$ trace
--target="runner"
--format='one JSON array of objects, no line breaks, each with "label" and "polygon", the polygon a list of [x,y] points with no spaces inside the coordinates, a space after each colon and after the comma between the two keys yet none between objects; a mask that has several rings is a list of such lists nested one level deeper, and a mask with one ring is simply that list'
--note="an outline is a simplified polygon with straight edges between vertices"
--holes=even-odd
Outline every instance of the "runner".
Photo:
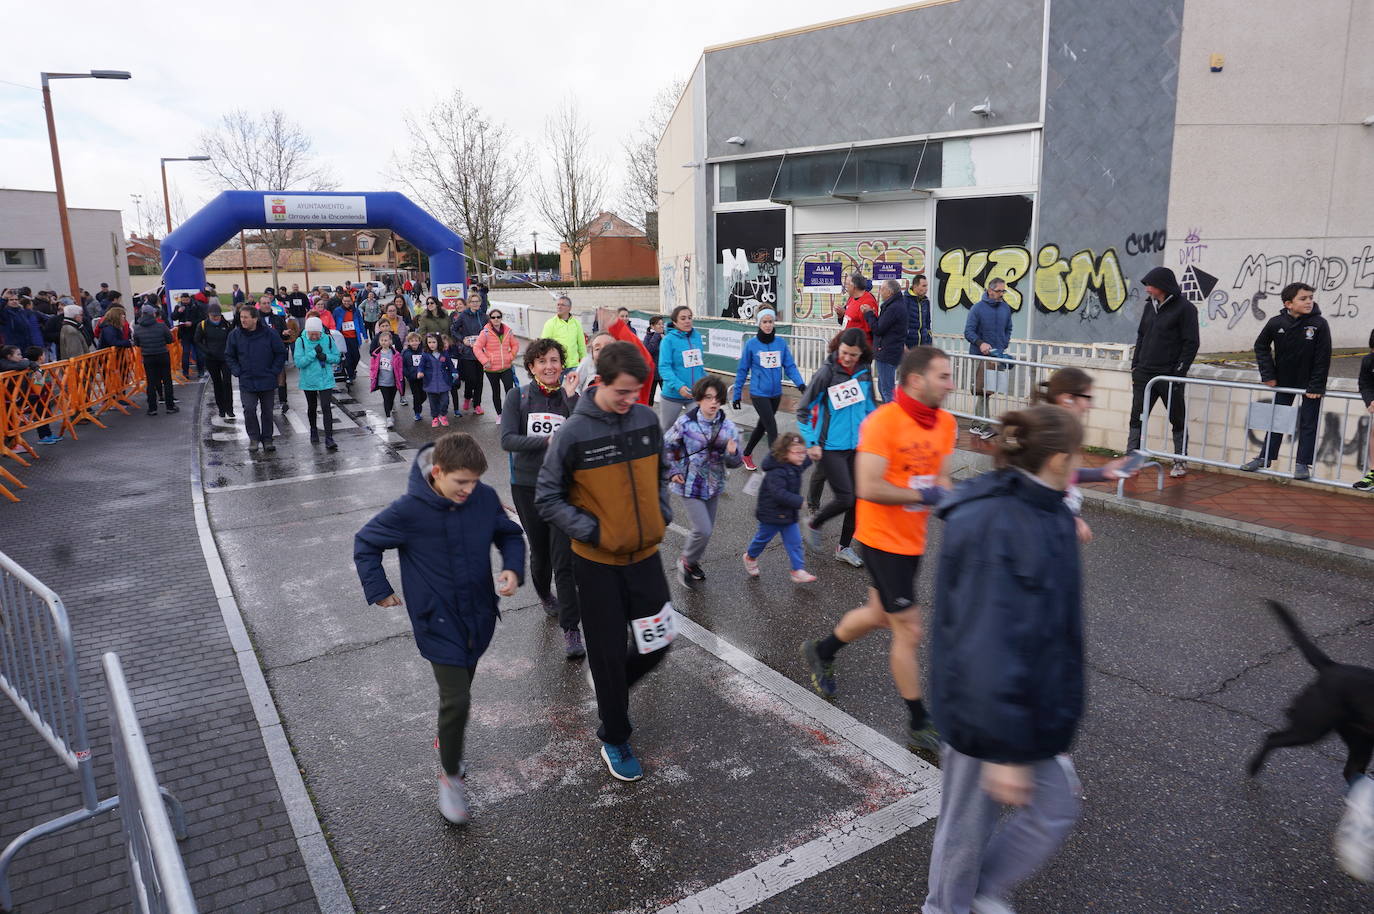
[{"label": "runner", "polygon": [[[493,404],[498,417],[502,415],[503,399],[517,384],[513,364],[519,353],[519,343],[513,329],[503,324],[503,314],[499,308],[492,308],[488,314],[488,323],[479,333],[473,349],[491,389]],[[481,393],[479,384],[479,399]]]},{"label": "runner", "polygon": [[372,354],[369,367],[370,390],[374,392],[380,390],[382,394],[386,429],[395,428],[392,414],[397,392],[404,392],[404,367],[400,354],[394,347],[394,337],[390,330],[384,329],[375,335],[378,347]]},{"label": "runner", "polygon": [[862,567],[864,561],[850,548],[855,526],[854,457],[861,424],[875,408],[870,370],[871,350],[862,329],[853,328],[841,331],[830,343],[831,354],[814,375],[798,406],[798,430],[807,444],[809,457],[819,465],[816,472],[824,472],[832,490],[833,499],[802,524],[803,533],[809,547],[821,551],[821,526],[835,516],[843,514],[841,535],[834,557],[855,567]]},{"label": "runner", "polygon": [[341,355],[331,334],[325,333],[323,324],[318,317],[308,317],[305,322],[305,332],[294,341],[292,351],[298,374],[298,384],[306,400],[311,444],[320,442],[316,416],[317,408],[321,410],[325,434],[325,447],[331,451],[337,448],[333,435],[332,398],[335,385],[334,368],[341,360]]},{"label": "runner", "polygon": [[759,575],[758,557],[775,536],[781,536],[791,564],[791,580],[796,583],[812,583],[817,578],[806,571],[798,516],[803,500],[800,493],[802,475],[810,465],[805,444],[797,432],[785,432],[780,435],[763,462],[764,475],[756,506],[757,531],[743,557],[743,564],[748,574],[756,579]]},{"label": "runner", "polygon": [[369,337],[375,335],[375,326],[382,313],[381,303],[377,298],[375,291],[369,290],[360,306],[363,320]]},{"label": "runner", "polygon": [[909,712],[908,749],[935,759],[940,742],[924,707],[918,657],[922,631],[921,610],[916,604],[916,578],[925,548],[929,507],[937,505],[950,486],[945,463],[953,452],[958,431],[954,416],[938,407],[952,388],[952,367],[946,353],[933,347],[917,346],[905,354],[899,367],[895,401],[878,408],[862,426],[855,465],[858,495],[856,536],[871,580],[866,604],[848,612],[826,639],[805,642],[801,647],[811,672],[813,688],[830,700],[838,693],[833,661],[839,649],[882,627],[891,631],[890,662],[892,677]]},{"label": "runner", "polygon": [[571,366],[579,364],[586,355],[586,338],[580,322],[571,315],[572,303],[568,295],[559,295],[556,301],[556,314],[547,319],[538,337],[556,340],[563,346],[566,354],[566,365]]},{"label": "runner", "polygon": [[686,539],[678,564],[679,575],[684,586],[690,587],[707,578],[699,563],[705,554],[714,527],[719,497],[725,487],[727,468],[741,465],[738,430],[722,409],[726,393],[725,383],[718,376],[708,375],[694,383],[692,394],[695,405],[682,413],[664,435],[663,458],[670,481],[670,490],[681,498],[691,529]]},{"label": "runner", "polygon": [[[1081,814],[1080,786],[1068,755],[1083,709],[1084,687],[1080,562],[1073,521],[1064,499],[1082,441],[1082,427],[1067,409],[1039,406],[1003,415],[997,447],[998,469],[962,486],[936,512],[946,522],[936,578],[931,653],[931,706],[943,739],[941,807],[932,850],[924,914],[1011,911],[1008,898],[1017,885],[1037,871],[1059,847]],[[1004,805],[1017,808],[999,830]]]},{"label": "runner", "polygon": [[454,344],[454,349],[450,350],[450,356],[455,358],[463,388],[463,404],[460,412],[457,405],[457,391],[453,392],[455,413],[466,413],[471,409],[476,415],[482,415],[482,365],[474,349],[479,337],[487,322],[485,311],[483,311],[480,293],[474,289],[469,292],[466,308],[455,313],[448,330]]},{"label": "runner", "polygon": [[670,319],[671,325],[660,345],[659,375],[662,379],[662,401],[660,405],[661,428],[666,431],[683,411],[690,406],[693,386],[704,374],[704,347],[700,333],[693,329],[693,313],[690,307],[683,305],[673,308]]},{"label": "runner", "polygon": [[581,395],[595,382],[598,376],[595,369],[596,361],[605,346],[616,340],[608,331],[598,331],[593,334],[588,344],[588,353],[570,374],[575,380],[577,393]]},{"label": "runner", "polygon": [[781,403],[782,383],[784,376],[800,390],[805,390],[806,385],[798,369],[786,340],[775,333],[776,312],[770,308],[764,308],[758,314],[758,327],[755,337],[745,343],[740,357],[731,398],[734,410],[741,410],[743,385],[748,377],[751,403],[759,416],[743,450],[743,466],[752,472],[758,468],[752,458],[752,453],[759,440],[766,436],[767,447],[771,449],[777,436],[776,413]]},{"label": "runner", "polygon": [[[586,650],[579,627],[581,619],[573,571],[571,545],[566,533],[542,519],[535,507],[536,481],[551,440],[578,403],[575,375],[563,376],[564,352],[561,343],[547,339],[535,339],[525,349],[524,366],[531,379],[528,385],[508,391],[501,419],[501,447],[513,455],[511,466],[511,494],[530,548],[530,577],[547,615],[557,618],[564,633],[565,657],[573,660],[585,656]],[[550,584],[556,585],[557,599]]]},{"label": "runner", "polygon": [[424,380],[419,376],[420,368],[424,353],[424,344],[420,335],[413,331],[406,334],[405,347],[402,353],[404,374],[409,386],[414,422],[422,421],[422,411],[425,401]]},{"label": "runner", "polygon": [[[553,438],[537,481],[536,506],[541,516],[569,535],[589,662],[600,716],[601,757],[615,779],[639,780],[644,772],[629,743],[632,728],[628,715],[629,688],[663,660],[675,632],[672,604],[658,549],[672,514],[661,468],[662,434],[654,412],[636,401],[651,369],[633,344],[618,341],[607,345],[596,365],[602,382],[578,402],[576,410]],[[627,651],[627,623],[635,638]]]},{"label": "runner", "polygon": [[455,375],[453,362],[443,348],[442,339],[439,334],[431,333],[425,335],[424,352],[415,376],[422,381],[423,389],[427,396],[432,418],[431,427],[448,426],[448,399]]}]

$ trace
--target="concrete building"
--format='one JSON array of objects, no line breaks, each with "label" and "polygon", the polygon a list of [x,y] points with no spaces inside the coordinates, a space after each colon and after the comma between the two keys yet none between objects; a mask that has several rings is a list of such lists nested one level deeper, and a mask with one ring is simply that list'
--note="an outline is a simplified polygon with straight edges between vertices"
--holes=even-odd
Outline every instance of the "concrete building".
[{"label": "concrete building", "polygon": [[[582,281],[599,281],[652,278],[657,273],[655,253],[644,232],[613,213],[602,212],[592,219],[587,228],[592,238],[580,255]],[[560,274],[570,279],[574,276],[571,249],[563,242],[560,246]]]},{"label": "concrete building", "polygon": [[[29,287],[35,290],[49,289],[69,294],[69,281],[55,192],[0,189],[0,287]],[[122,218],[119,210],[68,207],[79,283],[94,294],[103,281],[128,296],[130,290]]]},{"label": "concrete building", "polygon": [[1359,0],[1313,0],[1298,17],[1280,0],[1157,0],[1145,5],[1079,0],[929,0],[891,10],[708,48],[699,61],[659,144],[659,267],[663,308],[690,303],[702,314],[748,317],[762,304],[776,305],[782,318],[833,326],[835,273],[858,268],[871,277],[929,275],[936,331],[958,332],[989,278],[1006,278],[1018,337],[1085,342],[1133,342],[1144,294],[1137,280],[1153,265],[1172,266],[1201,313],[1204,351],[1245,349],[1278,305],[1276,291],[1293,278],[1314,284],[1339,346],[1365,345],[1374,297],[1374,233],[1365,214],[1374,210],[1374,130],[1362,123],[1374,114],[1374,64],[1358,51],[1374,39],[1374,7]]}]

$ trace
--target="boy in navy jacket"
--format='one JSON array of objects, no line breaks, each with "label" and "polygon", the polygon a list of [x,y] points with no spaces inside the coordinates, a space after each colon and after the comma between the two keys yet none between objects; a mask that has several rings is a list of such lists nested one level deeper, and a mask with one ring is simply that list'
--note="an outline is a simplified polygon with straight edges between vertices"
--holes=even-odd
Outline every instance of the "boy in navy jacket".
[{"label": "boy in navy jacket", "polygon": [[[497,595],[512,596],[524,575],[524,541],[520,528],[505,514],[495,490],[479,481],[488,466],[483,451],[469,434],[450,433],[418,451],[405,494],[368,522],[355,536],[354,560],[368,603],[389,607],[401,605],[382,568],[384,550],[398,549],[405,600],[420,654],[431,662],[440,696],[437,743],[442,769],[439,781],[440,814],[453,824],[465,824],[470,813],[462,775],[463,739],[469,711],[471,684],[477,662],[491,642],[499,612]],[[490,565],[490,549],[494,545],[501,551],[502,569],[494,587]]]}]

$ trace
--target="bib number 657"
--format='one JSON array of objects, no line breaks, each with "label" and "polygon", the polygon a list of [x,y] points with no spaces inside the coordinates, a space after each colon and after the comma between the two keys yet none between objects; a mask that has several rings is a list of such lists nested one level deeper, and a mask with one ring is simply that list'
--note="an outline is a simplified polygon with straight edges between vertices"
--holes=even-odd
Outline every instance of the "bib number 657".
[{"label": "bib number 657", "polygon": [[670,602],[665,604],[659,612],[653,615],[632,620],[631,625],[637,651],[641,654],[646,654],[666,648],[675,639],[677,632],[674,610]]}]

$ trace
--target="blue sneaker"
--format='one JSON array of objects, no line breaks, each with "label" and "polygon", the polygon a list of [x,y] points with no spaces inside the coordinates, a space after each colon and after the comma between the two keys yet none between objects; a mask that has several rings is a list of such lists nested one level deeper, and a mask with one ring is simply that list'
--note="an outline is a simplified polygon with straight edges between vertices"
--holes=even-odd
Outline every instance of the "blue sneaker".
[{"label": "blue sneaker", "polygon": [[618,745],[603,742],[601,756],[605,762],[612,776],[623,781],[637,781],[643,777],[642,767],[628,743]]},{"label": "blue sneaker", "polygon": [[62,440],[60,436],[55,436],[49,435],[38,439],[38,444],[49,445],[54,445]]}]

